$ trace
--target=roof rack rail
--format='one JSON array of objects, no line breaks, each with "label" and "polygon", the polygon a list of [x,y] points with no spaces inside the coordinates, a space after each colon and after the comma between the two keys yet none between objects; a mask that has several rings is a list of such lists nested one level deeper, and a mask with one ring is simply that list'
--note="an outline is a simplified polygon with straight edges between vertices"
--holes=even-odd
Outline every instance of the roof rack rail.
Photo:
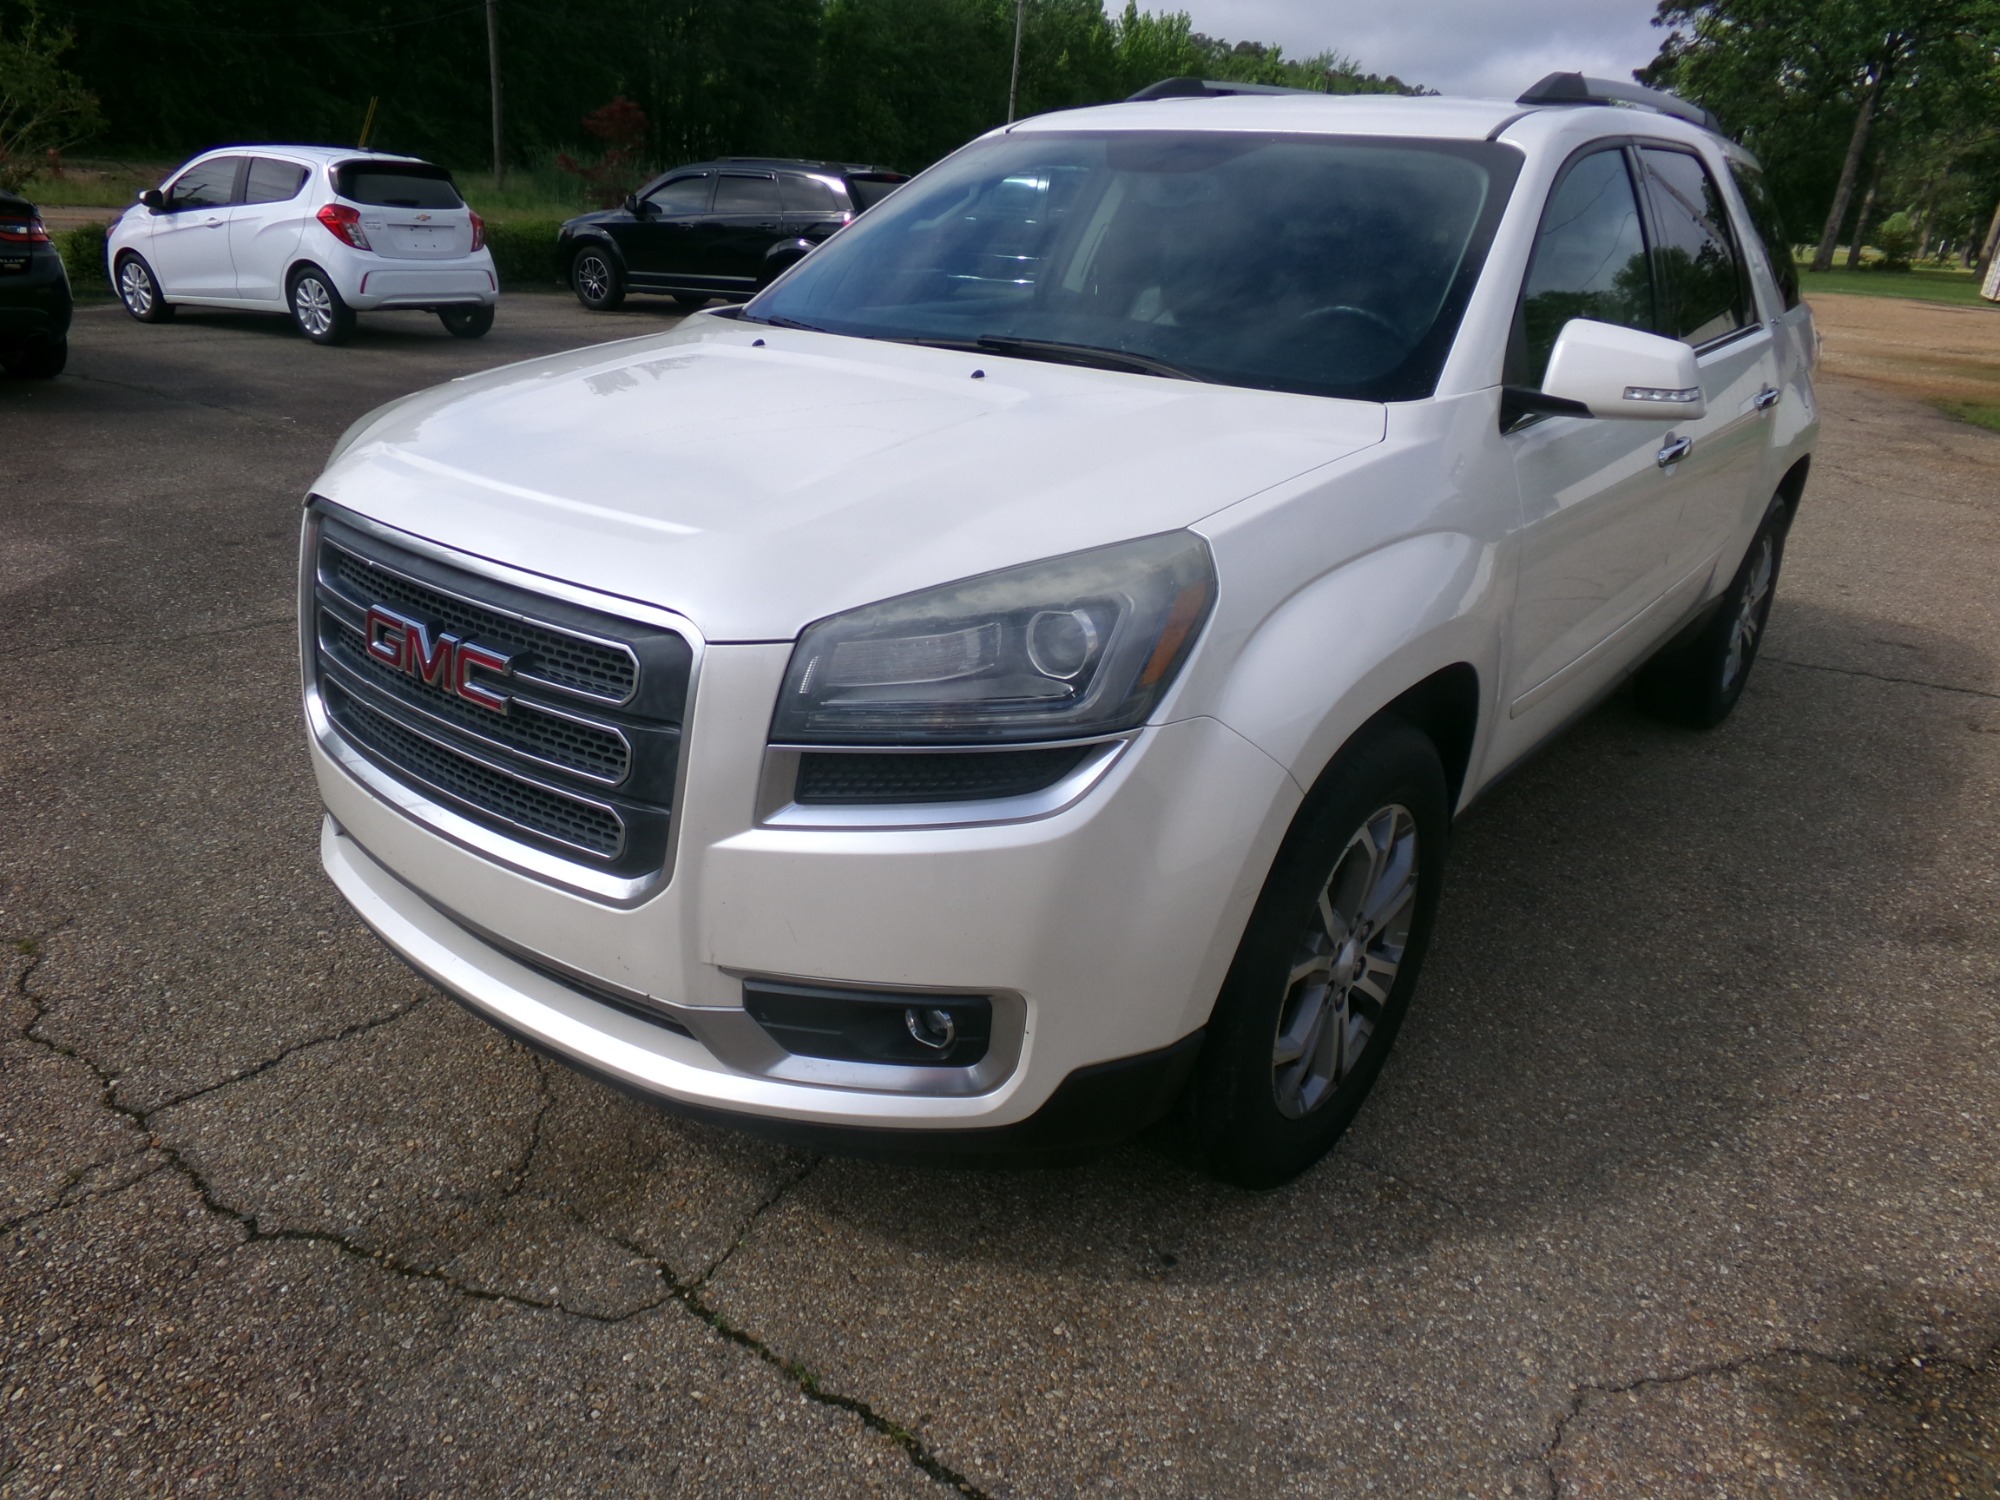
[{"label": "roof rack rail", "polygon": [[1705,128],[1719,135],[1726,134],[1718,116],[1669,92],[1647,88],[1635,83],[1589,78],[1577,72],[1557,72],[1547,75],[1516,100],[1522,105],[1570,105],[1613,104],[1646,108]]},{"label": "roof rack rail", "polygon": [[1148,86],[1129,96],[1125,102],[1139,102],[1168,98],[1199,97],[1218,97],[1238,95],[1318,95],[1320,91],[1307,89],[1224,80],[1206,80],[1190,76],[1169,78]]}]

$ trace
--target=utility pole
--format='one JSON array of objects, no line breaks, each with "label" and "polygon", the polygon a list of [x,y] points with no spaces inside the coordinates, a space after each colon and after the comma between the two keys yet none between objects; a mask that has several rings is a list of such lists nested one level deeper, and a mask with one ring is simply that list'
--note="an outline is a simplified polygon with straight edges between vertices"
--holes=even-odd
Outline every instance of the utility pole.
[{"label": "utility pole", "polygon": [[504,173],[502,85],[499,50],[498,0],[485,0],[485,9],[488,42],[492,127],[493,163],[496,191],[504,189]]},{"label": "utility pole", "polygon": [[1016,0],[1016,25],[1014,35],[1012,66],[1007,114],[1007,123],[1013,123],[1016,114],[1021,48],[1026,0]]}]

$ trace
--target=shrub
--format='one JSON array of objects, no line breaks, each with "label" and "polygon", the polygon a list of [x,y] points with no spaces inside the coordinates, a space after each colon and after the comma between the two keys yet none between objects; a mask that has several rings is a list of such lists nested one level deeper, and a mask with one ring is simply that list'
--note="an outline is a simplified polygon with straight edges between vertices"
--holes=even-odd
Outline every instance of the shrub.
[{"label": "shrub", "polygon": [[554,258],[556,239],[562,221],[552,218],[523,218],[487,223],[486,238],[503,289],[546,288],[558,283],[559,277]]},{"label": "shrub", "polygon": [[621,94],[582,120],[584,129],[605,143],[599,162],[588,166],[565,152],[557,154],[558,167],[582,180],[597,207],[614,207],[642,183],[645,177],[638,165],[649,125],[643,111]]},{"label": "shrub", "polygon": [[101,222],[89,222],[67,230],[56,231],[52,236],[62,257],[73,287],[100,291],[108,286],[108,275],[105,261],[108,224]]},{"label": "shrub", "polygon": [[1871,240],[1882,257],[1878,270],[1907,272],[1912,269],[1912,259],[1918,236],[1908,213],[1900,211],[1886,218],[1875,230]]}]

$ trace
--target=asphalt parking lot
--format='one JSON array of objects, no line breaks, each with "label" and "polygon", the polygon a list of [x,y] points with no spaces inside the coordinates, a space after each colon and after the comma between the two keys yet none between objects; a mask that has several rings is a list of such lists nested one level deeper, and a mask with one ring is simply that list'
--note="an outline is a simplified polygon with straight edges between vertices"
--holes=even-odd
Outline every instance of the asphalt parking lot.
[{"label": "asphalt parking lot", "polygon": [[1460,825],[1437,944],[1396,1054],[1352,1133],[1306,1178],[1267,1196],[1213,1186],[1134,1146],[1065,1171],[973,1174],[820,1159],[674,1120],[534,1058],[412,978],[350,917],[323,877],[296,692],[293,574],[299,500],[340,430],[379,401],[478,367],[672,325],[664,307],[594,318],[558,296],[517,296],[484,342],[452,341],[431,318],[373,318],[350,349],[313,348],[279,321],[204,313],[145,328],[103,303],[79,312],[69,376],[0,387],[0,1495],[747,1495],[1995,1495],[2000,1481],[2000,438],[1837,372],[1821,385],[1827,423],[1763,656],[1735,719],[1709,736],[1662,728],[1614,700],[1498,789]]}]

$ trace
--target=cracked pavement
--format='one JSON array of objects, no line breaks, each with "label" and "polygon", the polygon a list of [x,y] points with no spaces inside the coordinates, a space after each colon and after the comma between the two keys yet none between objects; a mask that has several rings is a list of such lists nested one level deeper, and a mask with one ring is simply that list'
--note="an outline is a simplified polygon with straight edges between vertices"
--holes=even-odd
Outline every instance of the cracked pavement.
[{"label": "cracked pavement", "polygon": [[514,296],[484,342],[451,341],[429,319],[376,317],[348,350],[312,348],[276,321],[209,313],[143,328],[105,304],[80,311],[69,377],[0,384],[0,1364],[0,1495],[192,1494],[1913,1495],[2000,1495],[2000,827],[1999,440],[1842,372],[1839,304],[1827,302],[1826,430],[1761,662],[1735,719],[1710,736],[1665,729],[1613,700],[1463,819],[1426,981],[1376,1094],[1333,1156],[1287,1189],[1255,1196],[1205,1182],[1135,1146],[1059,1171],[970,1173],[823,1159],[659,1114],[534,1056],[434,994],[351,919],[316,866],[317,806],[301,741],[291,603],[298,501],[338,432],[377,402],[461,372],[672,323],[664,308],[593,318],[559,297]]}]

